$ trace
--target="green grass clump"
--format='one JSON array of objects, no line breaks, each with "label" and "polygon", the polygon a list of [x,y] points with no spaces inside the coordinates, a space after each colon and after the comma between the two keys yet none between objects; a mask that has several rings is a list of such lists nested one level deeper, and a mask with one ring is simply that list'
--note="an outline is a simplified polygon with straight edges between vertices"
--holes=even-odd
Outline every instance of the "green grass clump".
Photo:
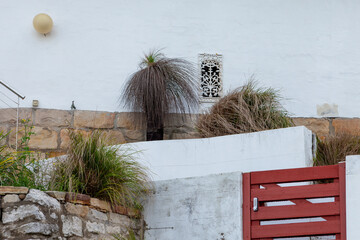
[{"label": "green grass clump", "polygon": [[208,112],[200,116],[196,125],[197,129],[203,137],[210,137],[227,135],[232,134],[246,133],[260,131],[271,129],[283,128],[293,126],[292,120],[291,120],[287,111],[281,106],[280,102],[281,98],[277,91],[272,88],[257,88],[254,81],[250,80],[247,84],[231,92],[222,98],[215,104],[211,108]]},{"label": "green grass clump", "polygon": [[109,201],[114,204],[118,204],[129,207],[133,207],[139,205],[139,200],[148,190],[149,186],[148,175],[146,169],[133,159],[133,154],[119,147],[108,147],[105,134],[98,131],[95,131],[87,136],[74,131],[69,131],[70,141],[70,145],[65,159],[59,159],[54,165],[51,182],[51,189],[56,190],[73,192],[90,195],[90,196]]}]

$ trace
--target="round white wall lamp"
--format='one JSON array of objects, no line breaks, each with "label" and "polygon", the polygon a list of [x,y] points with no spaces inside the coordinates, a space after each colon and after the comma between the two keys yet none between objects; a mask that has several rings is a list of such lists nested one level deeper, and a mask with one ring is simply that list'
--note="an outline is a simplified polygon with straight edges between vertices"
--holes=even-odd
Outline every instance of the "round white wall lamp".
[{"label": "round white wall lamp", "polygon": [[50,16],[44,13],[39,13],[41,14],[36,15],[33,20],[33,25],[36,31],[40,33],[45,35],[51,32],[53,25],[53,21]]}]

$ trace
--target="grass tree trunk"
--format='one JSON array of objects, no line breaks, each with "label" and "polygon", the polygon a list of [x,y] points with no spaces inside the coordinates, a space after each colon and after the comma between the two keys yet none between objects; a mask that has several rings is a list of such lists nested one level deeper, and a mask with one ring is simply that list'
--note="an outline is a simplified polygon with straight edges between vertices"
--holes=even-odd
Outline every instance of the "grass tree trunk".
[{"label": "grass tree trunk", "polygon": [[154,125],[148,121],[147,126],[146,141],[163,140],[164,130],[164,128],[162,127],[158,128],[154,127]]}]

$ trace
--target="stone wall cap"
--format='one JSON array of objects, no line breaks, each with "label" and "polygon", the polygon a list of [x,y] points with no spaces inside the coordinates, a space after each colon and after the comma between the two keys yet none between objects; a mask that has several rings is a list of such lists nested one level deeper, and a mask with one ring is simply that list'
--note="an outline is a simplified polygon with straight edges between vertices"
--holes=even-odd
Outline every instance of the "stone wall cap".
[{"label": "stone wall cap", "polygon": [[89,195],[83,194],[67,192],[65,196],[65,201],[67,202],[76,203],[74,204],[90,205],[90,201],[91,197]]},{"label": "stone wall cap", "polygon": [[27,194],[29,190],[27,187],[22,187],[6,186],[0,186],[0,195],[13,194]]}]

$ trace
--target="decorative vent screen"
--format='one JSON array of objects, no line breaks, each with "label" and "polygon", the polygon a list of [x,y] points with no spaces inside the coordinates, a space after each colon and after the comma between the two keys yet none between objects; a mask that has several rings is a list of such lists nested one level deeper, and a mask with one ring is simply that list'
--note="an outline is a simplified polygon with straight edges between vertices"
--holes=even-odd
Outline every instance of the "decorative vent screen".
[{"label": "decorative vent screen", "polygon": [[223,85],[222,72],[222,55],[216,54],[199,54],[200,81],[201,91],[201,97],[202,101],[206,102],[208,101],[212,102],[217,100],[222,94]]}]

